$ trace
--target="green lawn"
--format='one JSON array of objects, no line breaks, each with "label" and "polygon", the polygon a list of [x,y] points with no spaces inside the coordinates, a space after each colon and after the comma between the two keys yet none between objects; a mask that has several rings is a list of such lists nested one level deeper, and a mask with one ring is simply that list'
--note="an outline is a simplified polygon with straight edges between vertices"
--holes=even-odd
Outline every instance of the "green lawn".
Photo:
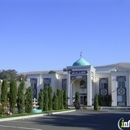
[{"label": "green lawn", "polygon": [[41,113],[36,114],[32,113],[26,113],[20,114],[16,113],[12,115],[6,115],[8,114],[2,115],[0,115],[0,119],[5,118],[18,117],[23,116],[36,115],[41,114],[45,114],[49,113],[47,114],[51,113],[50,114],[54,112],[59,112],[71,110],[75,110],[73,109],[64,109],[62,110],[56,110],[48,111],[44,111]]}]

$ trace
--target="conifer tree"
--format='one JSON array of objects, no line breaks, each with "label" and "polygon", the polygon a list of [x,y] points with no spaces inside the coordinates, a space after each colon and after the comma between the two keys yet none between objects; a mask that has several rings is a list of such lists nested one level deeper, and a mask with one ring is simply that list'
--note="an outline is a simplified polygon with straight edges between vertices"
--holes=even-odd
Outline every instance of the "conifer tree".
[{"label": "conifer tree", "polygon": [[99,107],[98,102],[98,95],[96,93],[94,100],[94,110],[98,110],[98,105]]},{"label": "conifer tree", "polygon": [[58,110],[58,98],[56,94],[57,93],[54,93],[53,98],[53,110]]},{"label": "conifer tree", "polygon": [[4,107],[7,107],[7,103],[8,97],[7,98],[8,92],[8,87],[7,80],[3,80],[1,90],[1,99],[2,107],[1,105],[2,113],[3,114],[5,114],[5,110]]},{"label": "conifer tree", "polygon": [[61,93],[60,89],[57,89],[57,94],[56,95],[58,99],[58,109],[61,109]]},{"label": "conifer tree", "polygon": [[68,104],[67,101],[67,93],[65,89],[63,92],[63,103],[64,109],[67,109]]},{"label": "conifer tree", "polygon": [[49,103],[48,96],[48,86],[45,86],[44,89],[44,103],[45,101],[44,110],[47,111],[48,111],[48,101]]},{"label": "conifer tree", "polygon": [[27,113],[31,113],[33,106],[33,92],[32,87],[28,87],[26,93],[26,98],[25,111]]},{"label": "conifer tree", "polygon": [[63,103],[63,90],[60,90],[61,102],[61,107],[59,108],[63,109],[64,108]]},{"label": "conifer tree", "polygon": [[75,102],[76,104],[79,103],[80,99],[79,101],[79,94],[78,90],[75,94]]},{"label": "conifer tree", "polygon": [[7,104],[7,96],[8,92],[7,91],[8,87],[7,80],[3,80],[1,90],[1,102],[3,106],[6,106]]},{"label": "conifer tree", "polygon": [[44,97],[43,90],[44,89],[40,89],[38,101],[39,106],[40,107],[38,108],[43,110]]},{"label": "conifer tree", "polygon": [[23,113],[24,111],[24,88],[25,84],[24,81],[22,81],[19,86],[18,91],[18,97],[17,101],[18,113]]},{"label": "conifer tree", "polygon": [[15,108],[17,96],[17,88],[16,81],[12,80],[10,84],[10,100],[9,98],[10,102],[10,109],[13,114],[15,112]]},{"label": "conifer tree", "polygon": [[48,101],[49,99],[48,105],[48,109],[51,110],[52,110],[52,87],[50,85],[48,88]]}]

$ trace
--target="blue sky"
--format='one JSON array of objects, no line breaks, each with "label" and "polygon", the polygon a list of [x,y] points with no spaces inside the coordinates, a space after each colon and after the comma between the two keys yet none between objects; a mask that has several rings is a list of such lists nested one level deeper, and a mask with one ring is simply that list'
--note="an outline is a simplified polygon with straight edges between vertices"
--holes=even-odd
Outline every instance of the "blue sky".
[{"label": "blue sky", "polygon": [[80,52],[83,51],[83,58],[87,60],[91,65],[96,66],[111,64],[121,62],[130,62],[130,0],[0,0],[0,58],[1,60],[0,65],[0,69],[14,69],[20,72],[34,71],[41,70],[57,70],[65,68],[67,66],[71,66],[75,61],[79,59]]}]

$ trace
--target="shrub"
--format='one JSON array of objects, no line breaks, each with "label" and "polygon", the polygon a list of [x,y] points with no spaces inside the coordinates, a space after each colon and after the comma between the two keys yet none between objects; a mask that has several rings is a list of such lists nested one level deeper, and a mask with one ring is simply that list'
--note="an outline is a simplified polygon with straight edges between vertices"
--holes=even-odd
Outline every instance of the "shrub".
[{"label": "shrub", "polygon": [[96,93],[94,100],[94,110],[98,110],[98,95]]}]

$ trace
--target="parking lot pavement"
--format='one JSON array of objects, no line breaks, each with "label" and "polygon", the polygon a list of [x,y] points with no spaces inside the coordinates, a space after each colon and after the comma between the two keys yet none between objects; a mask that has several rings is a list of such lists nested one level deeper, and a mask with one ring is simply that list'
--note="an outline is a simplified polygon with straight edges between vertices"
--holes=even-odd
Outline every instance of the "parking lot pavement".
[{"label": "parking lot pavement", "polygon": [[4,122],[0,122],[0,130],[18,130],[22,129],[27,130],[118,130],[117,123],[120,118],[123,118],[128,121],[129,119],[129,113],[118,113],[114,112],[110,113],[106,112],[89,112],[86,110],[79,110],[74,112],[62,114],[56,115],[52,115],[40,117],[25,119],[10,121]]}]

